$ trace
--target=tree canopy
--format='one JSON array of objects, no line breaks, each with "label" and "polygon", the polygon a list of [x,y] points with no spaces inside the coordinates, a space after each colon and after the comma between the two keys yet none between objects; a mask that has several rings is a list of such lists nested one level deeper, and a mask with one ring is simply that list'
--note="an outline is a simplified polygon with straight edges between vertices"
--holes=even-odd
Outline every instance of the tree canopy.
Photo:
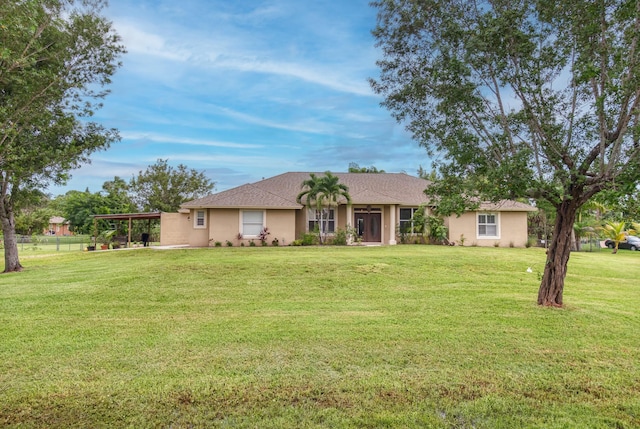
[{"label": "tree canopy", "polygon": [[177,211],[183,202],[203,197],[210,193],[214,189],[215,183],[208,179],[205,174],[194,169],[189,169],[181,163],[175,168],[169,165],[167,160],[158,159],[156,163],[150,166],[144,171],[140,171],[137,177],[132,178],[129,184],[129,189],[133,199],[138,208],[144,211],[159,211],[170,212]]},{"label": "tree canopy", "polygon": [[350,173],[385,173],[385,171],[381,169],[376,168],[375,166],[367,167],[360,167],[359,163],[354,162],[350,162],[349,164],[348,171]]},{"label": "tree canopy", "polygon": [[50,217],[54,214],[49,206],[50,201],[48,196],[38,189],[34,189],[29,192],[25,192],[19,206],[15,207],[16,212],[15,221],[15,229],[17,234],[29,235],[42,233],[49,223]]},{"label": "tree canopy", "polygon": [[100,14],[106,2],[99,0],[31,0],[31,1],[0,1],[0,132],[0,218],[4,234],[5,256],[5,271],[19,271],[21,267],[18,257],[15,236],[14,205],[31,189],[45,187],[51,183],[62,183],[67,179],[69,170],[89,161],[89,155],[97,150],[106,148],[119,138],[116,130],[106,128],[90,119],[108,92],[105,87],[120,64],[119,59],[124,49],[110,22]]},{"label": "tree canopy", "polygon": [[373,3],[378,9],[378,25],[373,32],[385,57],[379,61],[380,77],[371,81],[374,90],[385,97],[383,103],[399,121],[405,122],[409,131],[434,160],[442,179],[427,190],[438,202],[440,211],[452,213],[472,208],[482,199],[529,198],[548,201],[556,211],[554,231],[538,296],[538,304],[561,306],[573,225],[578,209],[596,194],[638,182],[640,159],[640,3],[636,1],[591,1],[511,0],[473,2],[425,0],[380,0]]}]

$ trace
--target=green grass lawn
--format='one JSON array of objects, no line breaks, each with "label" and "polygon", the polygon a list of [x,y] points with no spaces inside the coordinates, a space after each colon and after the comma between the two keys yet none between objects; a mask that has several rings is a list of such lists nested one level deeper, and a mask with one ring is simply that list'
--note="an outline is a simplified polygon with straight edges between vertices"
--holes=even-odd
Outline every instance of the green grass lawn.
[{"label": "green grass lawn", "polygon": [[565,309],[539,308],[535,303],[545,256],[543,249],[523,249],[421,246],[384,247],[153,249],[106,252],[61,252],[51,255],[21,254],[25,272],[0,276],[0,427],[166,427],[337,428],[420,427],[453,428],[627,428],[640,427],[640,252],[575,253],[571,258],[565,290]]}]

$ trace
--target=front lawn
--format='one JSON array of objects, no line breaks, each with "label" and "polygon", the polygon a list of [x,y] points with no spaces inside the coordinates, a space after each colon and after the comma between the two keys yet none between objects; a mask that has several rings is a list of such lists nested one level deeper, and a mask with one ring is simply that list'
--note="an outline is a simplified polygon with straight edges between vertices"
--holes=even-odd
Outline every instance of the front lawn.
[{"label": "front lawn", "polygon": [[51,255],[20,254],[25,272],[0,276],[0,425],[11,427],[200,427],[321,428],[328,427],[593,428],[640,427],[640,252],[572,254],[566,286],[564,309],[539,308],[535,303],[545,258],[544,249],[521,249],[421,246],[390,246],[386,247],[226,248],[168,250],[146,249],[110,252],[62,252]]}]

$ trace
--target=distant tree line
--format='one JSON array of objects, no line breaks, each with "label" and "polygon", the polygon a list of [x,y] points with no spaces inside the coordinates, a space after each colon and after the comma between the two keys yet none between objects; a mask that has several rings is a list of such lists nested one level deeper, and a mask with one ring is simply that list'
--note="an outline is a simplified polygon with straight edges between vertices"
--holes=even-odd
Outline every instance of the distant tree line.
[{"label": "distant tree line", "polygon": [[175,168],[169,165],[167,160],[160,159],[127,181],[117,176],[103,184],[101,190],[96,192],[73,190],[53,198],[40,191],[35,191],[25,200],[16,217],[16,233],[27,234],[41,233],[47,226],[52,216],[62,216],[69,222],[70,230],[78,234],[91,234],[93,226],[93,214],[104,214],[151,212],[173,212],[178,210],[181,204],[187,201],[205,196],[213,191],[215,183],[208,178],[203,173],[180,164]]}]

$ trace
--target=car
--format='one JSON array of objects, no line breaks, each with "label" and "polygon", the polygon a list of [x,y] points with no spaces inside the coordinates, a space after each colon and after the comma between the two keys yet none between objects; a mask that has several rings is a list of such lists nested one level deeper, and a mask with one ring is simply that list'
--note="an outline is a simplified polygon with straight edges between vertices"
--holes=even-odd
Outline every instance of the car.
[{"label": "car", "polygon": [[[619,249],[640,250],[640,237],[636,236],[627,236],[625,241],[621,241],[618,246]],[[615,242],[612,240],[605,240],[605,246],[611,249],[615,248]]]}]

